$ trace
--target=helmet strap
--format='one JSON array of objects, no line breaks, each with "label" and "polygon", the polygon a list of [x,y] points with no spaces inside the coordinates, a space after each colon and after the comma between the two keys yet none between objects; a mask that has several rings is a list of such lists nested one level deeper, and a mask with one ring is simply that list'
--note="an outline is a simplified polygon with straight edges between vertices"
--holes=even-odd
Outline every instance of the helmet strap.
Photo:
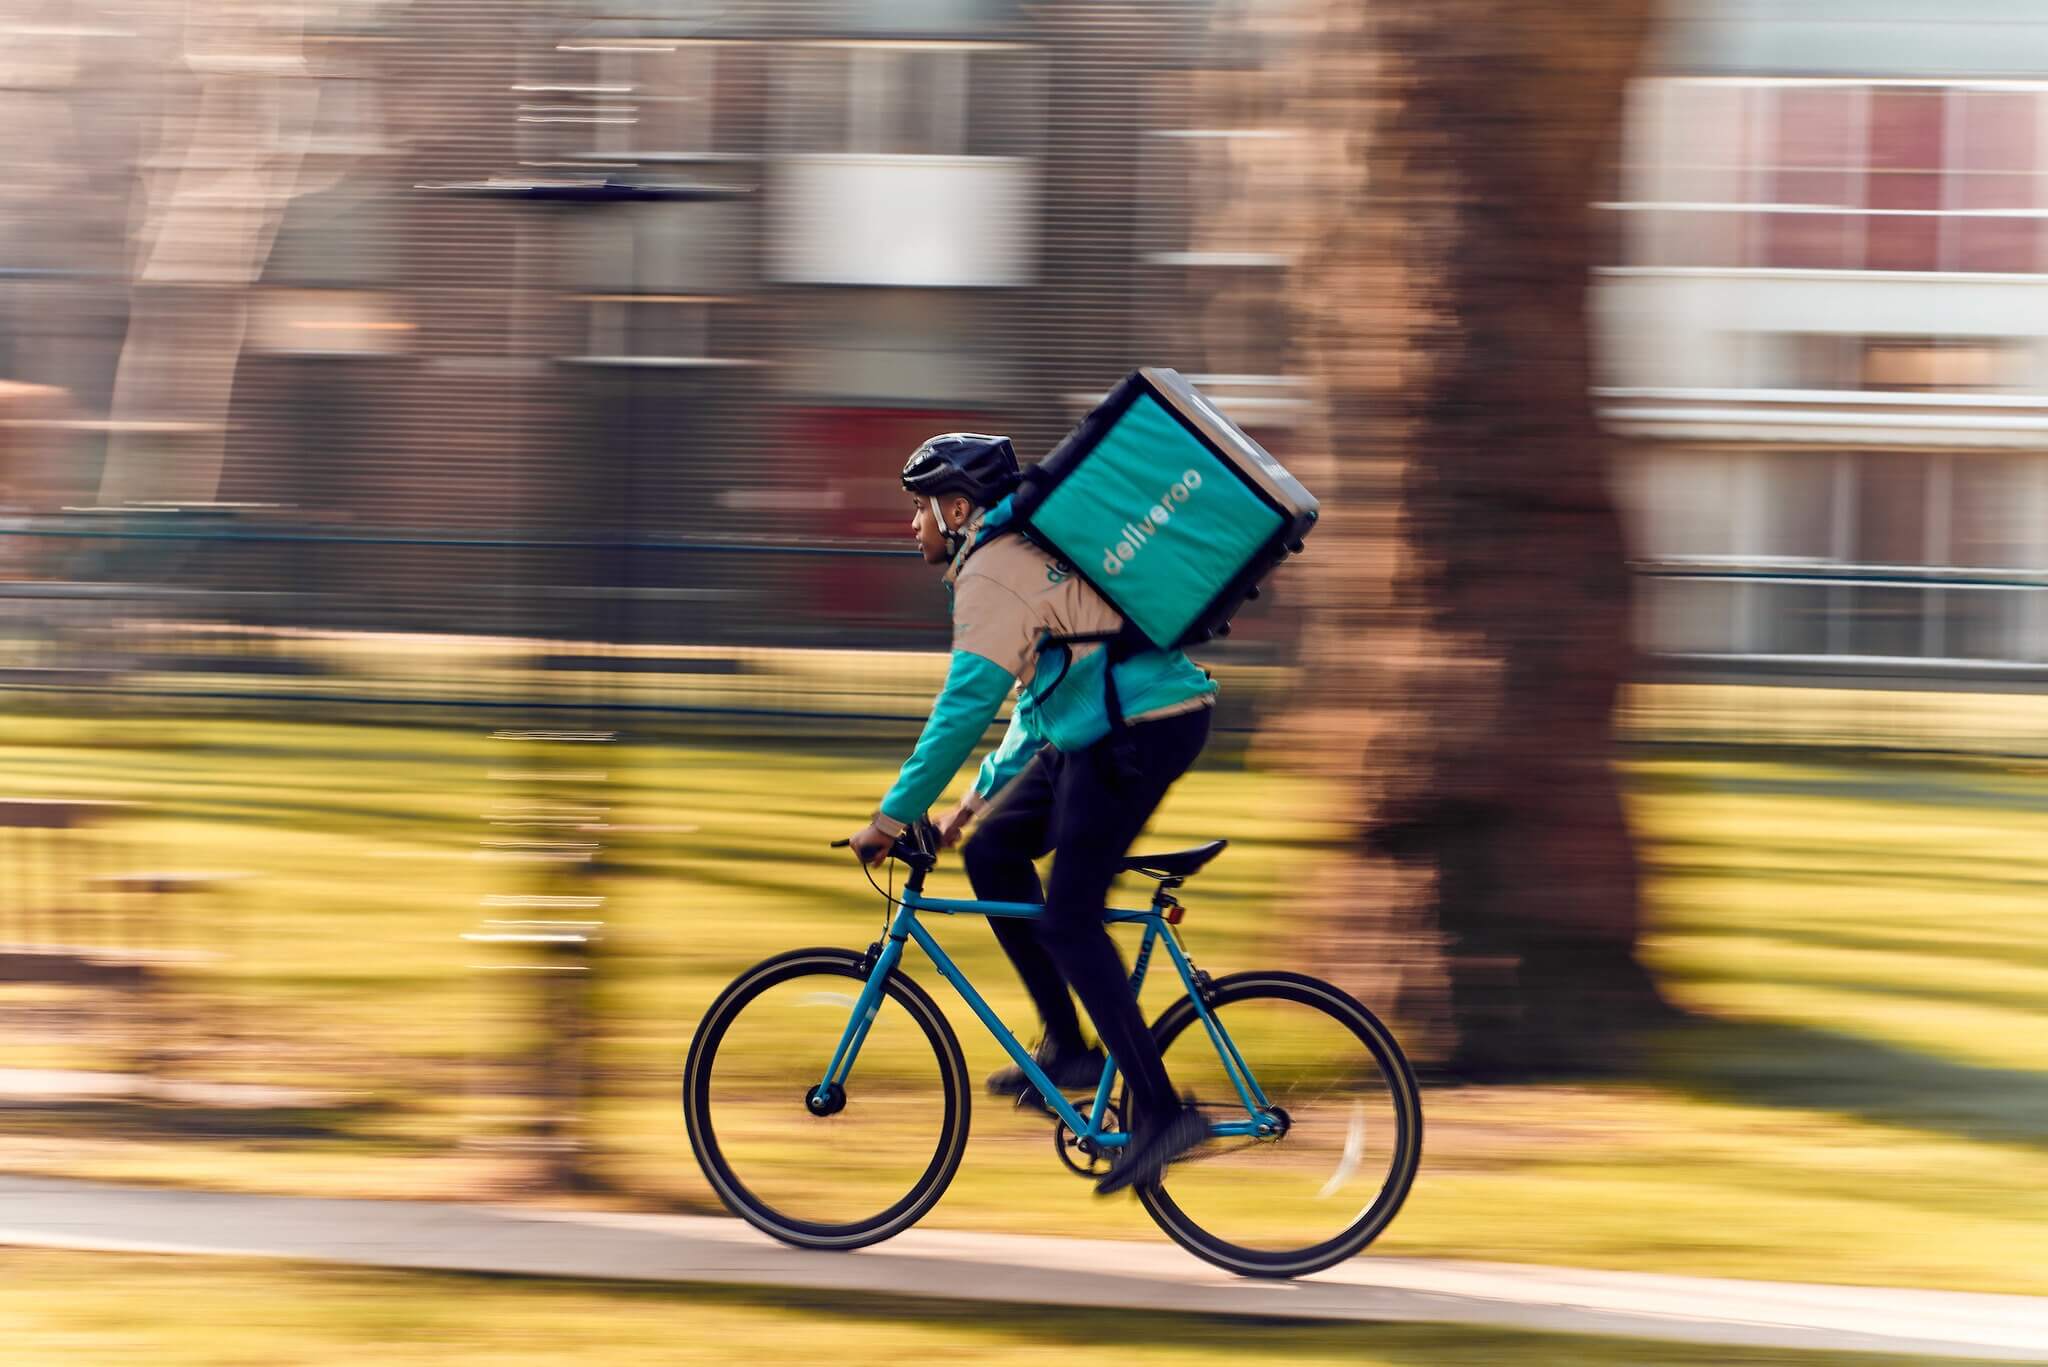
[{"label": "helmet strap", "polygon": [[939,495],[930,495],[929,500],[930,510],[936,525],[940,528],[949,560],[957,555],[965,540],[964,531],[951,528],[944,513]]}]

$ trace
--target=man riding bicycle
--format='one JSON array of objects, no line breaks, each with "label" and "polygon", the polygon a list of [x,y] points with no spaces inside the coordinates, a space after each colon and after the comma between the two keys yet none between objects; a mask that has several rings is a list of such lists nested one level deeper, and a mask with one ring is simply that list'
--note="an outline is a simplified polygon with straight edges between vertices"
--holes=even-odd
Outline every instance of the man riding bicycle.
[{"label": "man riding bicycle", "polygon": [[[969,792],[939,824],[942,842],[951,847],[976,822],[961,853],[977,899],[1044,904],[1042,915],[990,922],[1046,1025],[1037,1060],[1057,1087],[1090,1088],[1099,1080],[1105,1057],[1086,1043],[1067,987],[1077,994],[1129,1084],[1131,1140],[1096,1190],[1105,1195],[1155,1179],[1167,1164],[1207,1137],[1206,1122],[1174,1089],[1101,917],[1120,862],[1175,780],[1191,766],[1207,739],[1216,685],[1179,650],[1145,649],[1126,655],[1107,646],[1123,619],[1097,592],[1014,528],[1010,496],[1022,478],[1013,448],[1005,437],[955,432],[931,438],[909,457],[901,476],[914,508],[912,532],[927,563],[945,565],[955,636],[947,678],[916,746],[871,821],[850,840],[865,862],[880,862],[898,837],[942,794],[1014,687],[1020,694],[1003,741],[984,761]],[[1036,1095],[1020,1069],[1010,1068],[988,1079],[991,1092],[1025,1098]],[[1042,889],[1033,860],[1054,853],[1049,884]]]}]

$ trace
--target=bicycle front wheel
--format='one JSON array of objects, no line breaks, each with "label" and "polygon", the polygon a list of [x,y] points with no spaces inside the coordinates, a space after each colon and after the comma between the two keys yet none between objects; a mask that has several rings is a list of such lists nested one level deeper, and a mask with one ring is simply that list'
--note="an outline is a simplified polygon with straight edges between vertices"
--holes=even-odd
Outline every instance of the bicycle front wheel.
[{"label": "bicycle front wheel", "polygon": [[957,1038],[930,996],[900,973],[891,973],[841,1093],[825,1109],[811,1105],[868,977],[859,954],[840,949],[805,949],[773,958],[745,972],[715,1001],[698,1028],[685,1068],[684,1106],[689,1139],[707,1179],[729,1210],[777,1239],[811,1249],[853,1249],[886,1239],[915,1223],[941,1196],[961,1161],[970,1119],[965,1065]]},{"label": "bicycle front wheel", "polygon": [[[1244,1276],[1295,1277],[1325,1268],[1356,1254],[1382,1232],[1403,1203],[1419,1165],[1422,1129],[1419,1094],[1412,1071],[1389,1030],[1362,1004],[1326,982],[1288,972],[1229,975],[1213,984],[1210,1012],[1283,1127],[1274,1139],[1217,1137],[1168,1170],[1160,1182],[1138,1188],[1141,1203],[1166,1233],[1194,1255]],[[1193,1089],[1212,1121],[1244,1120],[1249,1115],[1192,998],[1182,998],[1153,1027],[1176,1087]]]}]

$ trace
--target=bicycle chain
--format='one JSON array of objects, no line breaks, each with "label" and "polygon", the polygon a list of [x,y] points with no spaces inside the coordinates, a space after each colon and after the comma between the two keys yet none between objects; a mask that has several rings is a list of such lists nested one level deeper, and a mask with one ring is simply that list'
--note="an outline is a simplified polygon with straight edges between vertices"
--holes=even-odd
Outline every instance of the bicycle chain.
[{"label": "bicycle chain", "polygon": [[1203,1145],[1189,1151],[1176,1160],[1174,1166],[1190,1163],[1203,1162],[1237,1153],[1273,1142],[1259,1139],[1249,1139],[1239,1144],[1225,1149],[1212,1143]]}]

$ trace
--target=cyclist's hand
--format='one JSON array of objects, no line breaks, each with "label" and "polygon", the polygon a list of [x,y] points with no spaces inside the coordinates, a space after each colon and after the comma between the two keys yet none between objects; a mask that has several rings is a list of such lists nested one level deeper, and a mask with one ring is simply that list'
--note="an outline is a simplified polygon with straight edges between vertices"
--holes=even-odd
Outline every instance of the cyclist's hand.
[{"label": "cyclist's hand", "polygon": [[948,849],[955,847],[963,837],[975,813],[964,803],[957,805],[940,820],[938,827],[941,848]]},{"label": "cyclist's hand", "polygon": [[863,863],[870,865],[878,864],[886,858],[894,843],[894,838],[879,829],[874,823],[870,823],[850,837],[849,844]]}]

